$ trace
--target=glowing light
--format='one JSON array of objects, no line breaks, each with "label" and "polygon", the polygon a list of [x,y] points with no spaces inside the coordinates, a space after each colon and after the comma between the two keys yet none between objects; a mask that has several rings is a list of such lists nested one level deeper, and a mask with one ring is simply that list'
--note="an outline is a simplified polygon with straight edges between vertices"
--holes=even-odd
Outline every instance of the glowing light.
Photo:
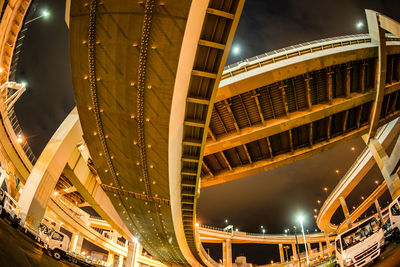
[{"label": "glowing light", "polygon": [[44,9],[43,11],[42,9],[42,15],[44,18],[48,18],[50,16],[50,12],[48,10]]},{"label": "glowing light", "polygon": [[3,68],[0,68],[0,73],[4,72],[3,71]]},{"label": "glowing light", "polygon": [[17,138],[17,142],[20,143],[24,142],[23,141],[23,138],[21,134],[18,134]]},{"label": "glowing light", "polygon": [[197,221],[195,224],[196,227],[199,227],[199,223]]},{"label": "glowing light", "polygon": [[228,223],[228,221],[229,220],[225,219],[225,223]]},{"label": "glowing light", "polygon": [[298,216],[297,220],[301,223],[305,222],[304,221],[304,217],[302,216]]},{"label": "glowing light", "polygon": [[365,199],[364,196],[361,196],[361,200],[364,200]]},{"label": "glowing light", "polygon": [[356,23],[356,25],[357,29],[361,29],[364,25],[362,21],[360,21]]},{"label": "glowing light", "polygon": [[326,187],[324,187],[324,191],[328,191],[328,188]]},{"label": "glowing light", "polygon": [[351,147],[351,151],[355,151],[355,147]]},{"label": "glowing light", "polygon": [[239,54],[241,50],[239,46],[237,45],[235,45],[232,50],[233,54],[238,55]]},{"label": "glowing light", "polygon": [[27,82],[26,81],[22,81],[21,84],[24,88],[25,87],[27,86]]},{"label": "glowing light", "polygon": [[314,209],[315,214],[318,210],[316,209]]},{"label": "glowing light", "polygon": [[339,170],[335,170],[336,174],[339,174],[340,171]]},{"label": "glowing light", "polygon": [[55,196],[59,195],[58,194],[58,192],[56,191],[52,194]]},{"label": "glowing light", "polygon": [[379,184],[378,180],[375,180],[375,184]]},{"label": "glowing light", "polygon": [[317,203],[320,204],[322,202],[319,200],[317,200]]}]

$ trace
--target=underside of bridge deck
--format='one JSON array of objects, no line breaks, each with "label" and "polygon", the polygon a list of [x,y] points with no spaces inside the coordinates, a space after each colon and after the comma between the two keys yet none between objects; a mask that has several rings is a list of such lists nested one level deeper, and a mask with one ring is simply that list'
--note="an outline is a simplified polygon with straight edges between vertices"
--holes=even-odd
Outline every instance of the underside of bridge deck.
[{"label": "underside of bridge deck", "polygon": [[[199,244],[195,238],[195,210],[199,187],[200,164],[206,139],[207,129],[216,90],[244,2],[240,0],[147,1],[126,1],[122,0],[102,1],[78,1],[72,1],[71,10],[70,31],[72,72],[75,98],[84,134],[95,168],[102,182],[102,187],[110,198],[118,213],[145,249],[159,260],[173,264],[197,266],[205,264],[199,254]],[[183,101],[177,104],[183,109],[185,118],[181,125],[171,125],[171,106],[178,102],[174,92],[179,85],[175,77],[183,74],[190,79],[183,91],[187,95],[178,95]],[[170,153],[171,127],[182,129],[183,139],[171,146],[182,147],[181,156],[172,159]],[[171,187],[170,162],[181,162],[178,187]],[[177,195],[179,202],[173,201]]]},{"label": "underside of bridge deck", "polygon": [[[377,73],[377,56],[376,47],[359,47],[355,44],[353,49],[322,56],[315,59],[309,59],[289,64],[280,63],[280,67],[264,73],[249,74],[246,78],[239,78],[227,85],[221,87],[213,110],[208,139],[204,155],[202,171],[202,187],[209,186],[241,178],[305,158],[368,132],[372,107],[375,99],[376,91],[374,87]],[[379,123],[381,125],[398,116],[400,109],[400,49],[398,39],[395,45],[389,47],[388,52],[386,83]]]}]

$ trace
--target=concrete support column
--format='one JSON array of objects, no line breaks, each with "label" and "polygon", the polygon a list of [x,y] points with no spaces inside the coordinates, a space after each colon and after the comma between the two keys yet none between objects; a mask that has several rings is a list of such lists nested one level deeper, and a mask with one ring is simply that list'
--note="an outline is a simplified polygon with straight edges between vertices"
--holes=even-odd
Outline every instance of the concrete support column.
[{"label": "concrete support column", "polygon": [[327,231],[324,231],[326,243],[326,245],[328,252],[329,257],[333,256],[332,255],[330,243],[329,236]]},{"label": "concrete support column", "polygon": [[32,170],[28,178],[18,203],[21,207],[21,215],[22,221],[32,232],[38,232],[38,228],[43,217],[49,200],[54,190],[56,184],[71,154],[74,150],[81,137],[82,132],[79,121],[79,116],[75,108],[68,116],[57,130],[43,151]]},{"label": "concrete support column", "polygon": [[347,205],[345,200],[341,195],[340,200],[340,201],[343,211],[348,228],[351,228],[352,226],[352,224],[350,216]]},{"label": "concrete support column", "polygon": [[124,257],[123,255],[119,255],[118,267],[123,267]]},{"label": "concrete support column", "polygon": [[374,203],[375,203],[375,205],[379,218],[381,222],[382,225],[383,221],[381,209],[378,199],[376,199]]},{"label": "concrete support column", "polygon": [[312,78],[310,77],[306,77],[308,78],[305,78],[306,96],[306,99],[307,105],[310,111],[312,108],[311,91],[310,81]]},{"label": "concrete support column", "polygon": [[[368,143],[369,149],[373,156],[378,166],[379,167],[388,187],[388,188],[393,200],[400,194],[400,180],[398,175],[396,172],[392,174],[388,167],[390,165],[389,158],[385,150],[378,140],[372,137]],[[364,134],[363,138],[366,143],[367,141],[367,136]]]},{"label": "concrete support column", "polygon": [[73,234],[70,244],[70,249],[72,252],[79,253],[80,255],[81,251],[83,242],[83,236],[80,234]]},{"label": "concrete support column", "polygon": [[307,243],[308,253],[309,253],[309,257],[311,257],[312,253],[311,247],[311,243]]},{"label": "concrete support column", "polygon": [[128,249],[128,250],[125,267],[137,267],[138,265],[138,258],[141,253],[141,247],[139,243],[133,243],[129,242],[127,247]]},{"label": "concrete support column", "polygon": [[351,68],[352,68],[351,66],[347,66],[345,72],[345,92],[346,98],[350,98],[351,88]]},{"label": "concrete support column", "polygon": [[294,260],[298,260],[297,249],[296,248],[296,244],[294,243],[290,244],[292,245],[293,258]]},{"label": "concrete support column", "polygon": [[114,266],[114,254],[110,251],[109,250],[107,262],[110,266]]},{"label": "concrete support column", "polygon": [[[396,166],[400,159],[400,136],[399,136],[393,149],[391,154],[389,158],[388,167],[389,172],[392,173],[394,170]],[[400,72],[400,68],[399,66],[399,70]]]},{"label": "concrete support column", "polygon": [[328,96],[328,100],[330,106],[332,104],[333,96],[333,76],[334,72],[328,69],[327,74]]},{"label": "concrete support column", "polygon": [[281,263],[285,262],[285,260],[283,248],[283,244],[279,244],[279,248],[280,260]]},{"label": "concrete support column", "polygon": [[322,242],[319,242],[319,251],[322,258],[324,255],[324,251]]},{"label": "concrete support column", "polygon": [[223,266],[226,267],[232,267],[232,248],[231,239],[226,239],[223,243]]}]

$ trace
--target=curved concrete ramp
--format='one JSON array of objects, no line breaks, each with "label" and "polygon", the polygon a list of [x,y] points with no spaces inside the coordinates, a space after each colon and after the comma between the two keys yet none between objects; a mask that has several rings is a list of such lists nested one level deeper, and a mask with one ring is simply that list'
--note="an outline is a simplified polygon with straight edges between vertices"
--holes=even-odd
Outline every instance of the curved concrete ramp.
[{"label": "curved concrete ramp", "polygon": [[163,1],[146,0],[141,1],[112,0],[108,1],[72,1],[70,22],[71,58],[75,98],[86,142],[103,187],[125,223],[143,246],[151,255],[168,264],[197,266],[205,264],[199,253],[200,244],[196,238],[195,221],[202,158],[213,101],[243,5],[243,0],[227,1],[223,0]]}]

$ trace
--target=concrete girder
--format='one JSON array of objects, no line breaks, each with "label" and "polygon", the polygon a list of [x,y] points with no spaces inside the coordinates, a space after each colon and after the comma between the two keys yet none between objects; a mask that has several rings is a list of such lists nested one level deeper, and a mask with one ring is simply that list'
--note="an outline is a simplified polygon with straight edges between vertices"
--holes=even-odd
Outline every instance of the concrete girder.
[{"label": "concrete girder", "polygon": [[339,145],[368,132],[368,126],[364,126],[350,133],[332,138],[329,141],[315,144],[311,147],[296,149],[291,153],[274,156],[272,160],[268,159],[253,162],[253,164],[233,168],[232,171],[226,170],[213,175],[213,177],[207,176],[202,177],[201,183],[201,187],[206,187],[238,179],[252,175],[288,164],[311,156]]},{"label": "concrete girder", "polygon": [[[294,77],[333,66],[346,63],[353,61],[358,61],[379,56],[376,49],[377,44],[367,43],[363,43],[352,46],[334,48],[311,53],[291,58],[267,65],[255,68],[243,73],[221,80],[215,100],[215,102],[219,102],[237,95],[266,86],[266,81],[271,84]],[[399,53],[400,47],[396,44],[388,44],[387,50],[388,54],[395,54]]]},{"label": "concrete girder", "polygon": [[[264,125],[256,125],[244,128],[243,127],[239,133],[231,133],[220,137],[215,141],[208,141],[204,153],[205,156],[258,140],[265,137],[274,135],[324,118],[362,105],[373,100],[374,96],[374,92],[368,92],[363,94],[359,93],[351,93],[350,98],[337,98],[333,99],[332,104],[321,104],[313,105],[310,110],[292,112],[289,118],[278,118],[270,120]],[[400,82],[391,85],[387,85],[385,89],[385,95],[393,93],[400,90]]]},{"label": "concrete girder", "polygon": [[[247,243],[262,244],[288,244],[295,243],[296,239],[294,235],[267,235],[269,234],[261,235],[250,235],[244,232],[235,231],[232,233],[221,230],[211,229],[204,227],[199,227],[200,240],[204,243],[223,243],[225,240],[230,239],[232,244],[243,244]],[[313,234],[307,234],[306,237],[307,243],[312,243],[325,242],[326,238],[324,233],[317,233]],[[298,244],[304,244],[303,238],[298,238]],[[333,241],[336,237],[332,236],[328,238]]]},{"label": "concrete girder", "polygon": [[124,236],[128,240],[132,240],[133,236],[115,209],[109,198],[99,183],[97,177],[90,170],[86,161],[76,146],[68,160],[68,162],[63,171],[64,174],[74,186],[81,195],[100,216],[111,225],[112,228]]}]

